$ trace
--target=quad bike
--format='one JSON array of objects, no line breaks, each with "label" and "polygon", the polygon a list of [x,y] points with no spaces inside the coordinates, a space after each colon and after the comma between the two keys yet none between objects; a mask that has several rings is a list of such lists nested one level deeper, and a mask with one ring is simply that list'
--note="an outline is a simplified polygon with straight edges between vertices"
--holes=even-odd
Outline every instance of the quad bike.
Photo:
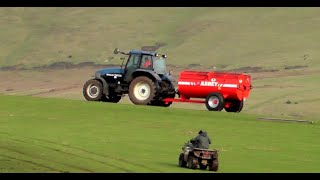
[{"label": "quad bike", "polygon": [[209,171],[218,171],[219,164],[218,159],[218,150],[214,149],[214,150],[209,149],[195,148],[193,144],[191,142],[187,142],[182,148],[182,152],[179,156],[179,166],[182,167],[187,167],[191,169],[195,169],[199,166],[200,169],[205,170],[209,167]]}]

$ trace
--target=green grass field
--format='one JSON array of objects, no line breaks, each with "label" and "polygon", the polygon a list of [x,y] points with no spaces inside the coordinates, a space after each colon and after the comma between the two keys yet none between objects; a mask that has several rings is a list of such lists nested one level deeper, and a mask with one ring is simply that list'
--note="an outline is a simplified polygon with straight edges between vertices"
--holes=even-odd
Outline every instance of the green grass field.
[{"label": "green grass field", "polygon": [[19,96],[8,96],[0,95],[0,172],[153,172],[176,172],[191,173],[208,171],[184,169],[177,166],[177,159],[183,143],[196,135],[199,129],[207,130],[213,141],[212,148],[219,149],[220,167],[219,172],[223,173],[232,172],[319,172],[320,159],[319,150],[320,146],[319,139],[320,132],[318,123],[311,124],[276,122],[268,122],[256,120],[256,116],[245,114],[191,110],[130,105],[89,102],[74,100],[65,100],[53,98],[42,98]]}]

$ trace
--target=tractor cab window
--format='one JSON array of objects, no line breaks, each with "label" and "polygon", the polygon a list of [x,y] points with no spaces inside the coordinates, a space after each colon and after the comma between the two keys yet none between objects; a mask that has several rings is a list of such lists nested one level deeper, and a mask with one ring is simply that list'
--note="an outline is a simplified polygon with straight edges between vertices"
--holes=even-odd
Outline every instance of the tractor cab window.
[{"label": "tractor cab window", "polygon": [[143,55],[142,58],[140,66],[140,68],[148,69],[152,69],[152,57],[149,55]]},{"label": "tractor cab window", "polygon": [[153,57],[153,63],[154,71],[158,74],[166,74],[166,59],[164,57],[160,56],[156,57]]},{"label": "tractor cab window", "polygon": [[130,69],[133,68],[138,68],[139,64],[139,54],[131,54],[127,63],[126,67],[127,69],[130,68]]}]

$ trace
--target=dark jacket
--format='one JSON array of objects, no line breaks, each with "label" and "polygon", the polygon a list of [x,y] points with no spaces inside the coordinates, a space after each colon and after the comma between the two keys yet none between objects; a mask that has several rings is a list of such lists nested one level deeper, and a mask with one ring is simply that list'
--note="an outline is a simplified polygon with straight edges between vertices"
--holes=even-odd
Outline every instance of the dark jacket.
[{"label": "dark jacket", "polygon": [[199,135],[189,141],[192,143],[193,143],[196,148],[210,149],[209,148],[209,144],[211,144],[211,140],[209,136],[208,136],[206,132],[201,132]]}]

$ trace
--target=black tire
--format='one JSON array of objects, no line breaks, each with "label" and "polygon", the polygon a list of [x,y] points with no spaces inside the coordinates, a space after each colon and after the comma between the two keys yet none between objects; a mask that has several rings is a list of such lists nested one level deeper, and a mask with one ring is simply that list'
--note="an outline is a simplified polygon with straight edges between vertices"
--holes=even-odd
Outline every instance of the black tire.
[{"label": "black tire", "polygon": [[[129,87],[129,97],[132,103],[136,104],[137,105],[146,105],[150,103],[155,97],[156,93],[156,88],[155,84],[152,79],[149,78],[145,76],[140,76],[132,80]],[[147,93],[145,97],[144,98],[144,93]]]},{"label": "black tire", "polygon": [[212,93],[210,94],[206,97],[205,104],[208,110],[211,111],[221,111],[224,107],[224,97],[219,93]]},{"label": "black tire", "polygon": [[218,171],[219,167],[219,164],[218,159],[214,159],[212,163],[212,164],[209,165],[209,171]]},{"label": "black tire", "polygon": [[207,166],[200,163],[199,166],[200,169],[202,170],[206,170],[207,168]]},{"label": "black tire", "polygon": [[[160,103],[162,107],[168,107],[174,102],[168,102],[168,103],[167,105],[164,101],[160,101],[162,102]],[[167,97],[168,98],[175,98],[175,94],[172,94]]]},{"label": "black tire", "polygon": [[184,155],[182,152],[179,156],[179,159],[178,163],[179,167],[187,167],[187,163],[184,159]]},{"label": "black tire", "polygon": [[107,96],[103,96],[103,98],[101,100],[104,102],[117,103],[121,100],[121,96],[111,95]]},{"label": "black tire", "polygon": [[161,101],[152,101],[154,102],[150,102],[149,105],[154,106],[164,107],[168,107],[173,103],[171,102],[167,103],[169,104],[165,104],[165,102]]},{"label": "black tire", "polygon": [[243,106],[243,101],[239,101],[235,100],[231,102],[232,104],[233,105],[227,108],[224,109],[228,112],[240,112],[242,110]]},{"label": "black tire", "polygon": [[197,158],[193,156],[189,156],[187,166],[188,164],[188,168],[192,169],[196,169],[198,165],[197,160]]},{"label": "black tire", "polygon": [[87,101],[100,101],[103,96],[103,87],[101,82],[95,79],[91,79],[86,82],[83,87],[83,95]]},{"label": "black tire", "polygon": [[172,102],[168,102],[167,104],[163,101],[162,100],[162,99],[169,98],[174,98],[175,96],[175,90],[173,86],[172,86],[170,82],[164,81],[163,80],[160,84],[160,85],[162,89],[162,90],[169,91],[174,91],[174,93],[171,92],[171,94],[161,95],[157,99],[150,102],[149,105],[153,106],[168,107],[172,104]]},{"label": "black tire", "polygon": [[168,102],[168,103],[167,105],[164,101],[158,100],[156,101],[154,101],[150,102],[150,105],[155,106],[165,107],[169,107],[172,103],[173,102]]}]

